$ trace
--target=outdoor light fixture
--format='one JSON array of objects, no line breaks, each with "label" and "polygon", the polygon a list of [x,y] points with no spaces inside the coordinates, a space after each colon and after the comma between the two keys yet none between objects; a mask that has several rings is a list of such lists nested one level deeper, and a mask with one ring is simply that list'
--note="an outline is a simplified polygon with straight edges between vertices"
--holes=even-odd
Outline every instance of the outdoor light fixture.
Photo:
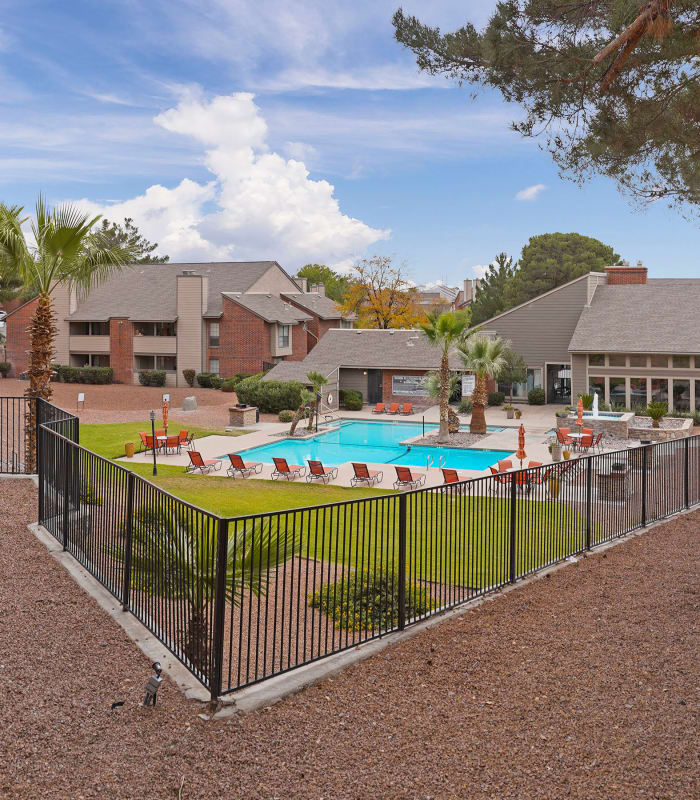
[{"label": "outdoor light fixture", "polygon": [[156,416],[155,411],[151,410],[150,414],[150,418],[152,425],[152,442],[153,464],[153,475],[157,477],[156,451],[155,423]]},{"label": "outdoor light fixture", "polygon": [[154,673],[148,680],[145,687],[146,694],[141,706],[156,706],[157,692],[163,680],[161,676],[162,668],[160,662],[155,661],[152,666]]}]

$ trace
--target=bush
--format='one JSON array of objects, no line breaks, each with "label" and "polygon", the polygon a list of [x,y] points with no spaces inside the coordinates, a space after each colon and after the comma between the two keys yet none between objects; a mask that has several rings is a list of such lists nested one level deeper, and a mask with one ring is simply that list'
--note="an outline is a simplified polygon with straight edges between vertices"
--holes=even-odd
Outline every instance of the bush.
[{"label": "bush", "polygon": [[215,376],[215,374],[210,372],[197,373],[196,377],[198,385],[202,388],[212,388],[212,380]]},{"label": "bush", "polygon": [[0,364],[0,374],[2,378],[6,378],[11,368],[11,362],[2,361]]},{"label": "bush", "polygon": [[700,426],[700,408],[692,411],[682,411],[676,410],[668,412],[666,416],[676,418],[688,418],[693,420],[695,426]]},{"label": "bush", "polygon": [[211,378],[211,388],[216,389],[220,389],[222,385],[223,381],[219,376],[215,375],[214,374]]},{"label": "bush", "polygon": [[471,414],[473,409],[473,401],[469,398],[462,398],[459,404],[458,410],[460,414]]},{"label": "bush", "polygon": [[228,393],[232,393],[235,392],[236,386],[236,381],[232,378],[224,380],[221,384],[221,391]]},{"label": "bush", "polygon": [[545,394],[544,389],[538,388],[533,388],[528,393],[528,400],[529,404],[534,405],[545,405]]},{"label": "bush", "polygon": [[668,405],[664,402],[650,402],[646,407],[647,414],[652,420],[653,427],[658,428],[661,420],[668,412]]},{"label": "bush", "polygon": [[260,376],[256,375],[241,380],[235,388],[240,402],[257,407],[261,413],[270,413],[277,414],[281,411],[299,407],[301,403],[301,397],[302,387],[301,383],[294,381],[283,382],[277,381],[262,381]]},{"label": "bush", "polygon": [[55,365],[53,368],[56,378],[59,382],[72,383],[95,384],[111,384],[113,381],[113,369],[110,367],[75,367],[60,365]]},{"label": "bush", "polygon": [[181,371],[186,382],[189,387],[193,387],[196,373],[194,369],[185,369]]},{"label": "bush", "polygon": [[138,373],[139,383],[144,386],[148,386],[161,387],[165,385],[166,379],[166,372],[163,370],[143,370]]},{"label": "bush", "polygon": [[[398,575],[381,571],[373,572],[368,571],[352,574],[344,580],[334,584],[322,585],[317,592],[309,596],[308,603],[310,607],[317,608],[332,618],[337,628],[352,631],[389,630],[396,626],[398,619],[398,604],[399,586]],[[406,583],[405,609],[407,618],[425,614],[437,605],[427,590],[413,583]]]},{"label": "bush", "polygon": [[280,411],[278,415],[279,421],[284,423],[291,422],[294,417],[295,412],[290,410],[285,409]]},{"label": "bush", "polygon": [[363,404],[363,398],[361,392],[353,390],[345,390],[344,407],[348,410],[362,410]]},{"label": "bush", "polygon": [[505,399],[505,394],[499,391],[495,391],[488,394],[487,400],[488,406],[499,406],[503,404]]}]

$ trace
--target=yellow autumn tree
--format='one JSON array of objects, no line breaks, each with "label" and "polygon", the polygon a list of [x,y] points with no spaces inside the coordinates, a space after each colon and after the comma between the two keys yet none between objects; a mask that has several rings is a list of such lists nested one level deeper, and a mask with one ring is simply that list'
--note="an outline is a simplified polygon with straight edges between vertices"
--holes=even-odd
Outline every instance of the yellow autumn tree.
[{"label": "yellow autumn tree", "polygon": [[402,328],[413,328],[421,321],[425,319],[425,313],[418,303],[417,289],[411,285],[399,267],[394,266],[392,258],[387,256],[375,256],[370,259],[362,259],[353,268],[353,273],[345,301],[337,306],[344,314],[356,314],[358,327],[379,329]]}]

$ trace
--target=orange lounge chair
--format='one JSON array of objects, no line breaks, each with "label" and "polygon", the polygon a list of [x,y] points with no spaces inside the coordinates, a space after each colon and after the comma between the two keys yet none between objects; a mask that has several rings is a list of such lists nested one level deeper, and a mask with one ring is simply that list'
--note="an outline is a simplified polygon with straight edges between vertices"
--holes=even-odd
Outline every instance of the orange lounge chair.
[{"label": "orange lounge chair", "polygon": [[389,408],[386,413],[391,414],[398,414],[400,405],[399,403],[391,403]]},{"label": "orange lounge chair", "polygon": [[372,486],[382,482],[383,476],[383,471],[370,471],[365,463],[352,463],[354,472],[354,476],[351,480],[351,485],[356,486],[363,483],[369,486]]},{"label": "orange lounge chair", "polygon": [[397,479],[394,483],[394,489],[417,489],[425,483],[425,473],[414,473],[407,467],[395,466]]},{"label": "orange lounge chair", "polygon": [[411,403],[404,403],[400,411],[398,412],[402,415],[409,415],[413,414],[413,404]]},{"label": "orange lounge chair", "polygon": [[273,460],[275,467],[271,475],[272,479],[275,480],[281,478],[288,480],[292,480],[305,474],[306,468],[302,465],[288,465],[286,459],[277,457],[273,457]]},{"label": "orange lounge chair", "polygon": [[204,460],[199,451],[188,451],[188,455],[190,459],[190,465],[185,467],[185,472],[194,472],[198,470],[203,474],[212,471],[220,471],[222,463],[219,459],[212,459]]},{"label": "orange lounge chair", "polygon": [[449,484],[463,482],[461,481],[467,480],[467,478],[459,476],[457,470],[448,468],[442,468],[442,471],[445,485]]},{"label": "orange lounge chair", "polygon": [[240,454],[234,454],[227,454],[230,461],[230,466],[227,471],[228,476],[235,477],[236,473],[240,473],[244,477],[254,474],[259,474],[262,470],[263,466],[262,462],[244,462]]},{"label": "orange lounge chair", "polygon": [[337,478],[338,471],[338,467],[326,468],[324,467],[321,461],[315,460],[308,460],[309,472],[306,477],[307,482],[310,482],[314,480],[321,480],[325,485],[331,480]]},{"label": "orange lounge chair", "polygon": [[385,413],[386,409],[385,408],[385,404],[383,403],[377,403],[375,407],[372,412],[376,414]]},{"label": "orange lounge chair", "polygon": [[514,467],[513,466],[512,462],[510,459],[498,460],[498,468],[500,473],[506,472]]}]

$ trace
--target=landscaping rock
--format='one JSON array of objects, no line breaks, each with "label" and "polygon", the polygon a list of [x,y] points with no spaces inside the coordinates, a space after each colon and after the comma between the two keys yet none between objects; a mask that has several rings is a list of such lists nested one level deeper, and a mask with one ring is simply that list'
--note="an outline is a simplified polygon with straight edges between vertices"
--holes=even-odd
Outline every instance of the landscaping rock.
[{"label": "landscaping rock", "polygon": [[195,396],[189,396],[184,398],[183,403],[183,411],[197,411],[197,401]]}]

